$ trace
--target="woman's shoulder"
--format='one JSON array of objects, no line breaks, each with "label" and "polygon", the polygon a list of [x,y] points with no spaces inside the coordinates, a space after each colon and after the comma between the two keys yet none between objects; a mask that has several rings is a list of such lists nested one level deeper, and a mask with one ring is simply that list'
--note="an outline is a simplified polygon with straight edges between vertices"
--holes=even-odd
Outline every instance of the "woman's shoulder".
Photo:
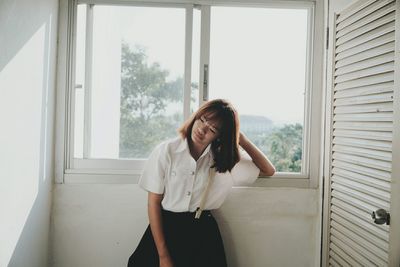
[{"label": "woman's shoulder", "polygon": [[167,152],[172,153],[176,151],[185,146],[185,144],[186,140],[179,136],[176,136],[176,137],[165,140],[160,143],[156,148],[164,152]]}]

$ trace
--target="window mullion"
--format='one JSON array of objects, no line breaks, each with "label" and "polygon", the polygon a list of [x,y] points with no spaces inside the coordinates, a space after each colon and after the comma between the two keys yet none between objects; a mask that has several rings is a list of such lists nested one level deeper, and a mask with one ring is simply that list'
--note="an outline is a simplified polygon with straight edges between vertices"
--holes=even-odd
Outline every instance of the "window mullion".
[{"label": "window mullion", "polygon": [[184,76],[183,109],[183,118],[185,122],[189,118],[190,114],[191,87],[192,80],[191,77],[192,53],[193,19],[193,5],[189,5],[186,9],[186,15],[185,22],[186,20],[185,29],[185,51]]},{"label": "window mullion", "polygon": [[210,34],[210,6],[206,5],[201,5],[201,28],[200,61],[200,66],[199,95],[199,105],[201,106],[208,98],[208,93],[204,94],[204,83],[206,78],[207,87],[209,87],[207,76],[205,78],[205,71],[208,71],[209,66]]},{"label": "window mullion", "polygon": [[86,23],[86,30],[85,53],[85,81],[84,104],[84,125],[83,158],[90,158],[91,132],[91,114],[92,106],[91,108],[92,92],[92,77],[93,47],[93,10],[94,4],[87,4]]}]

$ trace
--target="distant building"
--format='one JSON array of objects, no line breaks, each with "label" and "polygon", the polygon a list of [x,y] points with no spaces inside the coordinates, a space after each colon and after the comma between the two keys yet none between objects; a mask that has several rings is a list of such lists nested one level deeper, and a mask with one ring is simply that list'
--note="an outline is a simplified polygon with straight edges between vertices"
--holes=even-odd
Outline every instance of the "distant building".
[{"label": "distant building", "polygon": [[273,127],[273,122],[269,119],[268,118],[263,116],[247,115],[240,115],[240,130],[248,134],[262,133],[269,132]]}]

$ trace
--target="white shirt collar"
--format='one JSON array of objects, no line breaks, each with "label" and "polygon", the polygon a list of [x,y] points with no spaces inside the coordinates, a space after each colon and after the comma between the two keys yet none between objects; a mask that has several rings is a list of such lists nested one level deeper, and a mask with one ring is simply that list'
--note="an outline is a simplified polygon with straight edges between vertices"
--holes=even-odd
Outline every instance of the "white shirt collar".
[{"label": "white shirt collar", "polygon": [[[187,150],[187,151],[190,155],[190,152],[187,138],[182,139],[181,137],[180,139],[180,143],[179,145],[175,151],[177,153],[183,152],[183,151]],[[211,144],[212,143],[210,143],[203,152],[202,155],[198,158],[200,158],[209,153],[210,152]]]}]

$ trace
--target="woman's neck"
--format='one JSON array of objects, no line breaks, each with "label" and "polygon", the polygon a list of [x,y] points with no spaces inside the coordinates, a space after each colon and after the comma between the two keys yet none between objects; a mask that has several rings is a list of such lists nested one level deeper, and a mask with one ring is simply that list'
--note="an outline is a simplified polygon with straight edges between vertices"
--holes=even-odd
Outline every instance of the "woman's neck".
[{"label": "woman's neck", "polygon": [[204,146],[193,143],[193,141],[191,140],[187,143],[189,143],[189,148],[191,156],[193,157],[196,162],[200,157],[206,148],[208,146]]}]

